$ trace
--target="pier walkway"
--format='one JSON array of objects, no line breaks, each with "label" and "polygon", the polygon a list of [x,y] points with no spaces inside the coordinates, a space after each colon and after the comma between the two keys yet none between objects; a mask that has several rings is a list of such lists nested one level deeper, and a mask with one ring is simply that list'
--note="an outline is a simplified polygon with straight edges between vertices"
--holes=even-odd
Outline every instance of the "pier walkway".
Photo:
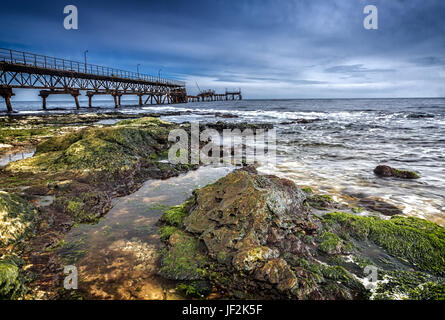
[{"label": "pier walkway", "polygon": [[0,96],[5,99],[7,111],[12,112],[11,98],[14,94],[13,89],[19,88],[24,89],[41,89],[39,96],[42,98],[42,107],[46,110],[46,100],[49,95],[58,94],[69,94],[75,99],[76,109],[80,108],[78,97],[81,91],[86,91],[86,95],[89,99],[89,107],[92,107],[92,98],[96,95],[109,95],[113,96],[116,108],[120,106],[121,95],[135,95],[139,97],[139,105],[150,103],[160,104],[167,103],[186,103],[188,99],[185,87],[185,82],[167,78],[158,77],[91,64],[13,50],[0,48]]}]

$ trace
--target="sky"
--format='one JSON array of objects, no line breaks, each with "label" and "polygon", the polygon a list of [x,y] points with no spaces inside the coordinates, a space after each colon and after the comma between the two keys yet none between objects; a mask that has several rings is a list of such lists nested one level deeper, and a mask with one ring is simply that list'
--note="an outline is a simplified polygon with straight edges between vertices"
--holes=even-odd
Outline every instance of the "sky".
[{"label": "sky", "polygon": [[[80,61],[84,60],[84,51],[88,50],[87,58],[90,63],[134,71],[140,63],[140,72],[178,79],[186,81],[188,94],[196,94],[199,88],[223,91],[227,88],[242,88],[244,98],[258,99],[277,98],[367,98],[390,97],[445,97],[445,0],[234,0],[176,1],[170,0],[146,1],[124,0],[90,1],[57,0],[52,1],[2,0],[0,15],[0,47],[25,51]],[[66,30],[63,25],[64,16],[63,7],[72,4],[78,8],[78,30]],[[366,16],[363,12],[365,5],[375,5],[378,10],[378,30],[366,30],[362,24]],[[31,92],[18,92],[16,99],[28,99]]]}]

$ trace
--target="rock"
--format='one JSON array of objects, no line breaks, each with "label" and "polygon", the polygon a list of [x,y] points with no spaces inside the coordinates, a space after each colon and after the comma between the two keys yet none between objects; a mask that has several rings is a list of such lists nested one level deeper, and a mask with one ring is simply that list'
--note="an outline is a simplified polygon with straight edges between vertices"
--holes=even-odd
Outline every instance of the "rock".
[{"label": "rock", "polygon": [[[246,249],[251,249],[253,245],[261,246],[267,243],[270,233],[277,232],[278,237],[277,242],[286,236],[292,236],[288,234],[279,234],[280,228],[291,228],[300,217],[305,214],[303,206],[305,195],[289,180],[250,174],[242,169],[228,175],[214,184],[195,191],[195,199],[196,203],[190,215],[185,218],[184,222],[185,230],[194,234],[198,234],[205,243],[210,255],[216,257],[217,253],[224,251],[239,252]],[[275,226],[269,226],[267,221],[273,221]]]},{"label": "rock", "polygon": [[4,169],[11,172],[57,172],[82,170],[87,171],[113,171],[129,169],[135,167],[141,159],[156,155],[167,150],[170,145],[168,141],[169,131],[176,125],[154,118],[142,118],[134,120],[123,120],[111,127],[97,128],[89,128],[46,140],[38,145],[34,156],[21,161],[11,163]]},{"label": "rock", "polygon": [[[251,169],[239,169],[214,183],[195,191],[191,200],[166,212],[161,220],[161,234],[168,247],[163,254],[161,273],[167,279],[193,281],[208,281],[226,297],[248,299],[358,299],[379,298],[390,299],[399,296],[401,292],[409,298],[440,298],[445,284],[444,274],[445,266],[445,229],[436,224],[420,219],[395,216],[388,220],[333,211],[317,218],[305,204],[306,196],[293,182],[273,176],[261,176]],[[378,284],[376,291],[364,286],[367,274],[365,267],[376,266],[379,275],[384,275],[387,280]],[[192,293],[196,290],[187,281],[183,287]]]},{"label": "rock", "polygon": [[207,258],[202,252],[199,240],[187,234],[180,231],[178,231],[169,236],[170,244],[170,249],[162,258],[161,263],[160,274],[167,278],[175,280],[199,280],[202,278],[202,274],[201,270],[204,266]]},{"label": "rock", "polygon": [[410,262],[416,268],[433,274],[439,276],[445,276],[445,228],[429,221],[413,217],[392,216],[390,220],[385,220],[375,217],[364,217],[342,212],[332,212],[323,216],[324,223],[328,225],[332,232],[342,235],[347,235],[359,241],[368,240],[383,248],[389,253]]},{"label": "rock", "polygon": [[208,128],[218,130],[216,131],[221,132],[225,129],[229,129],[231,130],[236,129],[240,129],[242,132],[246,129],[250,129],[254,130],[261,129],[265,129],[265,130],[273,128],[273,124],[267,123],[259,123],[259,124],[243,122],[239,123],[227,122],[222,121],[218,121],[215,123],[208,123],[204,124],[202,128],[203,130]]},{"label": "rock", "polygon": [[394,177],[404,179],[418,179],[419,175],[416,173],[411,171],[405,170],[401,170],[397,169],[384,165],[379,165],[374,169],[374,173],[379,176],[386,177]]},{"label": "rock", "polygon": [[319,118],[315,118],[309,119],[301,118],[299,119],[294,119],[296,120],[282,122],[280,123],[281,125],[298,124],[308,124],[316,122],[323,120]]},{"label": "rock", "polygon": [[334,207],[334,201],[332,197],[328,195],[319,194],[307,193],[307,203],[312,207],[316,209],[323,210],[327,210]]},{"label": "rock", "polygon": [[[167,241],[168,250],[163,259],[163,266],[171,266],[172,272],[160,272],[169,279],[190,278],[190,274],[199,277],[194,279],[209,280],[215,284],[224,287],[232,297],[257,298],[307,298],[314,296],[332,297],[331,293],[326,291],[318,283],[309,281],[310,277],[316,277],[326,283],[337,282],[321,275],[312,275],[313,271],[302,269],[299,265],[304,259],[324,269],[314,258],[317,254],[315,236],[319,227],[304,204],[307,197],[293,182],[273,176],[264,176],[256,174],[251,168],[234,171],[215,183],[194,191],[194,196],[185,207],[182,215],[182,223],[178,224],[178,218],[171,221],[173,227],[183,229],[179,236],[174,232]],[[359,290],[344,286],[344,292],[337,296],[357,297],[361,295],[361,286],[354,282]],[[196,243],[190,246],[191,238],[201,243],[197,261],[192,252],[181,247],[198,247]],[[165,224],[173,210],[168,210],[160,221]],[[172,264],[173,261],[187,261],[187,265],[178,268],[179,263]]]},{"label": "rock", "polygon": [[0,191],[0,248],[17,242],[30,236],[33,232],[35,228],[35,223],[37,211],[29,202],[16,195]]},{"label": "rock", "polygon": [[282,259],[278,259],[274,258],[267,261],[262,267],[257,269],[255,275],[255,279],[266,282],[276,285],[277,289],[281,292],[285,292],[292,289],[297,286],[298,286],[298,282],[296,276],[289,266],[286,261]]},{"label": "rock", "polygon": [[22,296],[23,286],[23,282],[20,275],[20,271],[19,267],[15,264],[11,262],[3,260],[0,260],[0,300],[10,300],[17,299]]},{"label": "rock", "polygon": [[361,199],[360,199],[358,203],[360,207],[362,207],[368,210],[378,212],[384,215],[388,216],[399,215],[403,214],[403,211],[399,208],[394,205],[379,199],[365,198]]}]

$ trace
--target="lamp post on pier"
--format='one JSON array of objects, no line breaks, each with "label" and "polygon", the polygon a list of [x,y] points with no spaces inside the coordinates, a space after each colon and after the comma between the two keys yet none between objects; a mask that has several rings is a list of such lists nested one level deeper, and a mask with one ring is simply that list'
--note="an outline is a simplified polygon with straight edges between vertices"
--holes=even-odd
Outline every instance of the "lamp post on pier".
[{"label": "lamp post on pier", "polygon": [[87,73],[87,56],[88,50],[85,50],[84,53],[84,59],[85,69],[85,73]]}]

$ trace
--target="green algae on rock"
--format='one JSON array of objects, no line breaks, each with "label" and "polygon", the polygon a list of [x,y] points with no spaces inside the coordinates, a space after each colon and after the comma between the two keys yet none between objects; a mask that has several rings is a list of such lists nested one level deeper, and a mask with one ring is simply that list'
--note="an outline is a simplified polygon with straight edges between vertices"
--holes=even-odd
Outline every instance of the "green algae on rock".
[{"label": "green algae on rock", "polygon": [[43,284],[55,298],[63,286],[57,284],[47,286],[45,278],[54,277],[59,270],[56,265],[61,262],[53,259],[55,253],[48,249],[59,243],[65,233],[76,223],[94,223],[110,209],[114,197],[123,196],[135,191],[149,178],[164,179],[197,168],[197,166],[165,163],[161,161],[167,157],[167,152],[171,144],[168,140],[169,131],[179,126],[152,117],[121,121],[114,125],[101,127],[97,126],[78,130],[64,135],[50,138],[38,144],[34,157],[10,163],[0,173],[0,189],[6,191],[10,194],[19,192],[32,201],[38,203],[40,198],[50,196],[53,200],[49,205],[39,208],[39,226],[32,238],[22,244],[26,250],[16,251],[16,246],[10,248],[13,252],[23,254],[23,258],[30,262],[29,272],[42,275],[33,281],[33,287],[38,287]]},{"label": "green algae on rock", "polygon": [[375,217],[364,217],[342,212],[332,212],[323,216],[323,222],[338,233],[346,237],[352,237],[359,240],[369,240],[380,246],[392,255],[407,260],[417,268],[423,271],[430,272],[439,276],[445,276],[445,228],[429,221],[413,217],[392,216],[390,220],[385,220]]},{"label": "green algae on rock", "polygon": [[166,150],[168,146],[168,131],[175,125],[155,118],[144,118],[135,120],[129,120],[117,123],[115,126],[102,128],[88,128],[62,136],[51,138],[39,144],[33,157],[24,160],[11,163],[6,167],[6,171],[17,172],[26,172],[88,170],[101,170],[112,171],[130,168],[137,163],[140,158],[147,158],[152,154],[156,154]]},{"label": "green algae on rock", "polygon": [[160,274],[167,278],[175,280],[197,280],[202,278],[203,273],[203,269],[206,265],[207,259],[202,250],[199,240],[188,234],[178,230],[168,237],[169,249],[163,256],[161,262]]},{"label": "green algae on rock", "polygon": [[178,227],[182,226],[183,220],[188,214],[187,213],[188,209],[194,202],[193,200],[189,200],[178,206],[174,206],[165,211],[161,217],[161,221],[171,226]]},{"label": "green algae on rock", "polygon": [[[161,237],[168,244],[163,254],[163,276],[170,279],[189,280],[181,286],[192,295],[195,289],[189,286],[191,281],[208,281],[228,297],[241,298],[339,299],[389,299],[393,298],[422,299],[439,299],[443,296],[444,272],[445,229],[433,223],[420,219],[395,216],[388,220],[371,217],[363,217],[341,212],[331,212],[320,217],[313,214],[305,204],[306,196],[293,182],[272,176],[260,176],[250,169],[241,169],[233,172],[214,183],[194,191],[193,198],[185,204],[174,208],[161,219]],[[376,288],[364,287],[366,275],[364,268],[376,264],[379,271],[379,280]],[[403,277],[396,273],[400,271],[404,273]]]},{"label": "green algae on rock", "polygon": [[326,210],[330,208],[332,208],[332,204],[335,202],[331,196],[327,195],[313,194],[312,192],[308,194],[307,203],[312,207],[316,209],[322,210]]},{"label": "green algae on rock", "polygon": [[0,191],[0,248],[17,242],[30,236],[34,232],[37,211],[28,201],[23,199],[16,195]]},{"label": "green algae on rock", "polygon": [[417,179],[421,177],[416,173],[412,171],[393,168],[385,165],[379,165],[374,169],[374,173],[379,176],[386,177],[394,177],[404,179]]},{"label": "green algae on rock", "polygon": [[[334,267],[320,267],[320,272],[315,275],[313,270],[306,269],[298,263],[302,258],[310,265],[321,266],[314,258],[317,254],[315,237],[318,229],[316,221],[310,217],[309,212],[304,204],[306,198],[303,192],[291,181],[271,176],[263,176],[252,173],[250,169],[235,171],[214,183],[194,191],[193,205],[189,205],[185,211],[187,215],[179,227],[187,237],[185,243],[193,239],[200,243],[200,264],[194,264],[196,280],[208,280],[232,297],[243,298],[297,298],[301,299],[318,298],[355,298],[364,296],[365,290],[358,281],[354,281],[352,275],[346,276],[347,272]],[[177,249],[181,239],[171,240],[174,234],[169,239],[164,257],[168,257],[179,254],[184,261],[193,261],[191,252],[184,253]],[[333,290],[336,282],[346,279],[344,284],[338,286],[339,290]],[[174,274],[160,273],[167,278],[178,279]],[[167,219],[161,219],[161,223],[169,225]]]},{"label": "green algae on rock", "polygon": [[0,260],[0,300],[11,300],[20,298],[22,295],[23,286],[23,282],[20,275],[20,270],[18,266],[10,262]]}]

